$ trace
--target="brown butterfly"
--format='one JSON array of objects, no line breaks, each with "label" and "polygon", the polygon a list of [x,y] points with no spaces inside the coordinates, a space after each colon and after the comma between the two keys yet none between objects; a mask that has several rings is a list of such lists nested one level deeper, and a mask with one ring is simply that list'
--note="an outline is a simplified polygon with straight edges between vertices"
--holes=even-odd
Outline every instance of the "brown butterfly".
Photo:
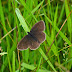
[{"label": "brown butterfly", "polygon": [[29,49],[33,50],[37,49],[40,45],[40,44],[44,42],[46,37],[45,33],[43,32],[45,28],[44,20],[43,22],[42,20],[40,21],[33,26],[30,32],[26,32],[29,34],[27,35],[21,39],[22,40],[18,43],[17,48],[17,49],[22,50],[26,50],[24,49],[31,48]]}]

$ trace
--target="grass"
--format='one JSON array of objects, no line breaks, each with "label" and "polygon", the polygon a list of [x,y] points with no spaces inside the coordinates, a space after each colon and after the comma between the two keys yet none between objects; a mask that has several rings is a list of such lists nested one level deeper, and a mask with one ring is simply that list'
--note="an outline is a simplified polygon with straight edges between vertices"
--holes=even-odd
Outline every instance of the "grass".
[{"label": "grass", "polygon": [[[72,6],[71,2],[67,1],[68,0],[62,1],[58,1],[42,0],[18,0],[20,1],[14,0],[2,1],[0,0],[0,51],[1,49],[0,58],[0,72],[31,72],[49,72],[53,71],[56,72],[56,71],[60,72],[65,71],[71,71],[72,67]],[[17,45],[20,40],[26,35],[27,35],[27,32],[29,32],[34,24],[42,19],[45,23],[46,29],[45,27],[46,40],[42,43],[38,49],[34,50],[30,50],[29,48],[26,50],[21,51],[17,50]],[[55,41],[51,47],[50,50],[49,48],[52,43],[54,39]],[[60,32],[59,31],[61,27],[63,24],[65,24]],[[59,34],[56,39],[56,34],[59,32]],[[71,15],[70,13],[71,11]],[[49,49],[49,52],[48,50]]]}]

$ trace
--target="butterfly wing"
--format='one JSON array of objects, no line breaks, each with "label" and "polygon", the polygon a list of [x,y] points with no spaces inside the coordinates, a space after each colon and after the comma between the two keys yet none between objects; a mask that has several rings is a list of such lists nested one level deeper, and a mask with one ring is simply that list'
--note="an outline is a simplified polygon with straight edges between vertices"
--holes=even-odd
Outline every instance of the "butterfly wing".
[{"label": "butterfly wing", "polygon": [[35,31],[39,32],[37,31],[43,31],[45,28],[44,20],[43,22],[42,20],[40,21],[33,26],[30,32],[37,32]]},{"label": "butterfly wing", "polygon": [[37,49],[40,45],[40,43],[44,43],[42,42],[44,41],[46,37],[45,38],[46,35],[44,34],[46,33],[40,32],[33,34],[35,38],[37,38],[38,41],[36,41],[33,37],[31,40],[30,45],[30,49],[33,50]]},{"label": "butterfly wing", "polygon": [[28,40],[30,40],[30,36],[26,35],[26,36],[22,38],[20,42],[18,43],[17,48],[17,49],[22,50],[23,50],[27,49],[30,45],[30,41]]},{"label": "butterfly wing", "polygon": [[44,40],[45,42],[46,36],[44,32],[38,32],[33,34],[34,36],[35,37],[36,37],[39,42],[42,43],[43,43]]},{"label": "butterfly wing", "polygon": [[44,32],[40,32],[35,35],[35,36],[41,44],[42,43],[45,41],[46,37],[45,33]]},{"label": "butterfly wing", "polygon": [[45,25],[43,21],[42,20],[40,21],[33,26],[30,32],[37,40],[36,40],[33,38],[30,43],[32,43],[30,45],[30,49],[33,50],[37,49],[40,45],[40,43],[42,43],[45,39],[45,33],[43,33],[44,28],[45,30]]},{"label": "butterfly wing", "polygon": [[40,43],[39,43],[32,38],[33,39],[29,39],[31,40],[30,43],[30,49],[32,50],[36,50],[40,45]]}]

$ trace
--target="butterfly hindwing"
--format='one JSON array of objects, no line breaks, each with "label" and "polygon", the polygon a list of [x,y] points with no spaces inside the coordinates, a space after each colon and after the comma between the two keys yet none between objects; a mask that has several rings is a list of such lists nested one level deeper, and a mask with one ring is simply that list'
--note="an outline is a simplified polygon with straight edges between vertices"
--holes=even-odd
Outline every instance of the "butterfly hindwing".
[{"label": "butterfly hindwing", "polygon": [[[37,32],[39,33],[34,33],[33,35],[35,38],[31,37],[30,40],[30,49],[33,50],[37,49],[40,45],[41,42],[42,44],[45,39],[45,33],[41,32]],[[36,38],[37,40],[34,39]]]},{"label": "butterfly hindwing", "polygon": [[33,50],[37,49],[40,45],[40,43],[39,43],[33,39],[31,37],[30,42],[30,49]]}]

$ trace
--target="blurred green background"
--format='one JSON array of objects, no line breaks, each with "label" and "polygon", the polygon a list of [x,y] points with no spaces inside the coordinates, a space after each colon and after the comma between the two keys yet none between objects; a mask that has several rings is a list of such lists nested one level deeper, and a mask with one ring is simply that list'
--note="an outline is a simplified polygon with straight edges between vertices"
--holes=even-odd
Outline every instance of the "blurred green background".
[{"label": "blurred green background", "polygon": [[[71,72],[72,70],[72,0],[0,0],[0,72],[53,72],[51,71],[56,72]],[[46,40],[42,43],[38,49],[34,50],[30,50],[29,48],[26,50],[21,51],[17,50],[17,45],[19,41],[23,38],[32,27],[32,26],[40,20],[43,20],[45,23],[46,29],[45,27]],[[67,22],[66,20],[65,24],[59,34],[57,38],[55,37],[59,30],[63,24],[67,17],[68,17]],[[51,49],[50,50],[49,48],[54,39],[55,41],[51,47]],[[48,50],[49,49],[49,52]]]}]

